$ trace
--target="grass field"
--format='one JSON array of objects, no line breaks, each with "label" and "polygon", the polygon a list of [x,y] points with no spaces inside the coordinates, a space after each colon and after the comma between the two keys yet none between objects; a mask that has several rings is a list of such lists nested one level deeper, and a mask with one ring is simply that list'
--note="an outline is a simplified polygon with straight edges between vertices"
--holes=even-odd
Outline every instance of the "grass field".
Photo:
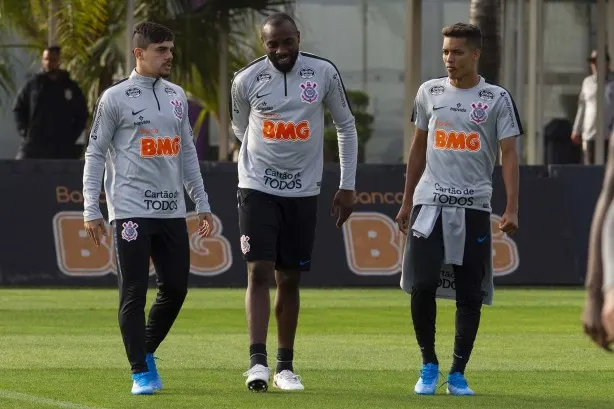
[{"label": "grass field", "polygon": [[[0,290],[0,409],[63,408],[81,409],[196,408],[278,408],[282,409],[333,408],[614,408],[614,357],[594,347],[581,332],[579,322],[583,293],[579,290],[498,290],[494,306],[485,308],[474,354],[467,371],[468,382],[478,395],[474,397],[449,397],[441,387],[437,396],[414,396],[413,389],[421,363],[412,328],[407,296],[399,290],[304,290],[295,357],[295,368],[302,377],[307,390],[299,393],[280,392],[273,388],[264,395],[246,391],[243,375],[248,359],[243,290],[193,289],[173,330],[158,352],[158,365],[166,389],[154,396],[132,396],[130,374],[117,325],[117,292],[112,290]],[[448,301],[439,301],[437,349],[442,369],[446,374],[450,364],[454,330],[454,304]],[[275,325],[272,319],[269,343],[270,366],[274,364],[276,349]]]}]

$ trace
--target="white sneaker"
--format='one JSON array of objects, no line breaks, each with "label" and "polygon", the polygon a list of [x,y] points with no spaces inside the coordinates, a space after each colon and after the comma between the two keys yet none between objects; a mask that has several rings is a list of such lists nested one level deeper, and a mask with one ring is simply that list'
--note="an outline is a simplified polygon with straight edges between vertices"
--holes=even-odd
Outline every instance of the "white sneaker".
[{"label": "white sneaker", "polygon": [[245,383],[249,390],[255,392],[265,392],[268,390],[268,386],[270,375],[270,369],[260,364],[256,364],[242,375],[247,377],[247,378]]},{"label": "white sneaker", "polygon": [[300,376],[296,375],[290,370],[284,370],[274,375],[274,386],[282,390],[286,390],[295,391],[304,390],[304,386],[302,385]]}]

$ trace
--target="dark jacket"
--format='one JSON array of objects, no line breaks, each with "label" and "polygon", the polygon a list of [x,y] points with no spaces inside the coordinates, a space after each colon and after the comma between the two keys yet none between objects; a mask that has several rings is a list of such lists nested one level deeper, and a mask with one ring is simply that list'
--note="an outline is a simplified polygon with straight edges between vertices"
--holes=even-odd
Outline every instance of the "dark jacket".
[{"label": "dark jacket", "polygon": [[77,83],[71,80],[67,72],[61,70],[55,80],[51,79],[47,73],[42,72],[29,79],[19,92],[14,105],[13,110],[18,131],[23,140],[17,157],[24,158],[54,159],[73,158],[78,158],[80,154],[80,148],[74,144],[84,129],[88,114],[86,100]]}]

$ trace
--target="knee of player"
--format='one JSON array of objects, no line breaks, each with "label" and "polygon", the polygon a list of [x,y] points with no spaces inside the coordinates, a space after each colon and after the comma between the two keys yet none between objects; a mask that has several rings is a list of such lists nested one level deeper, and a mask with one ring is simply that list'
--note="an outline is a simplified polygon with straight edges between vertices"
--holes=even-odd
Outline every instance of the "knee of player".
[{"label": "knee of player", "polygon": [[300,272],[296,271],[278,271],[276,279],[278,288],[283,288],[289,290],[293,290],[298,289],[300,282],[300,276],[301,278]]},{"label": "knee of player", "polygon": [[274,264],[270,262],[264,261],[257,261],[248,263],[248,279],[251,285],[268,285],[270,278],[274,270]]},{"label": "knee of player", "polygon": [[186,298],[188,290],[187,286],[183,285],[165,285],[160,288],[160,292],[166,297],[171,298],[175,300],[182,300]]},{"label": "knee of player", "polygon": [[457,308],[472,311],[479,312],[481,308],[483,300],[481,295],[468,295],[462,296],[457,293],[457,297],[456,304]]}]

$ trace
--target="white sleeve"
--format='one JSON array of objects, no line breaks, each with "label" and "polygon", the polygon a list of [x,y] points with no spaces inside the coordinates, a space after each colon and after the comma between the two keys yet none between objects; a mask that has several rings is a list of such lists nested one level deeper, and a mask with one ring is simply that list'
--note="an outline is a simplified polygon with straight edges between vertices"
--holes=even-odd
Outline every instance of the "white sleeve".
[{"label": "white sleeve", "polygon": [[114,136],[119,120],[119,113],[111,97],[109,92],[104,92],[100,98],[95,110],[93,126],[91,130],[88,144],[85,155],[85,161],[83,177],[84,217],[85,222],[103,218],[99,205],[103,174],[105,169],[105,160],[109,146]]},{"label": "white sleeve", "polygon": [[415,98],[414,103],[411,120],[419,130],[428,131],[429,118],[428,117],[426,103],[424,99],[423,92],[424,87],[422,85],[418,91]]},{"label": "white sleeve", "polygon": [[231,87],[231,108],[230,113],[233,131],[237,139],[243,142],[244,136],[248,128],[250,111],[251,107],[248,98],[244,89],[244,75],[236,75],[233,79]]},{"label": "white sleeve", "polygon": [[497,127],[497,137],[499,141],[508,137],[518,136],[523,134],[523,130],[514,100],[507,91],[503,90],[501,93],[501,97],[497,105],[496,121]]},{"label": "white sleeve", "polygon": [[358,154],[358,143],[357,132],[355,124],[355,119],[351,110],[350,104],[347,98],[344,85],[340,73],[332,64],[327,71],[326,92],[324,99],[324,103],[330,112],[337,131],[338,146],[341,175],[339,188],[346,190],[355,190],[355,185],[356,173]]},{"label": "white sleeve", "polygon": [[[190,124],[188,115],[184,115],[182,122],[181,146],[183,170],[183,180],[185,188],[189,196],[196,206],[196,213],[204,213],[211,212],[210,206],[208,200],[208,196],[205,190],[194,140],[193,135],[192,128]],[[184,93],[184,99],[187,108],[187,99]]]}]

